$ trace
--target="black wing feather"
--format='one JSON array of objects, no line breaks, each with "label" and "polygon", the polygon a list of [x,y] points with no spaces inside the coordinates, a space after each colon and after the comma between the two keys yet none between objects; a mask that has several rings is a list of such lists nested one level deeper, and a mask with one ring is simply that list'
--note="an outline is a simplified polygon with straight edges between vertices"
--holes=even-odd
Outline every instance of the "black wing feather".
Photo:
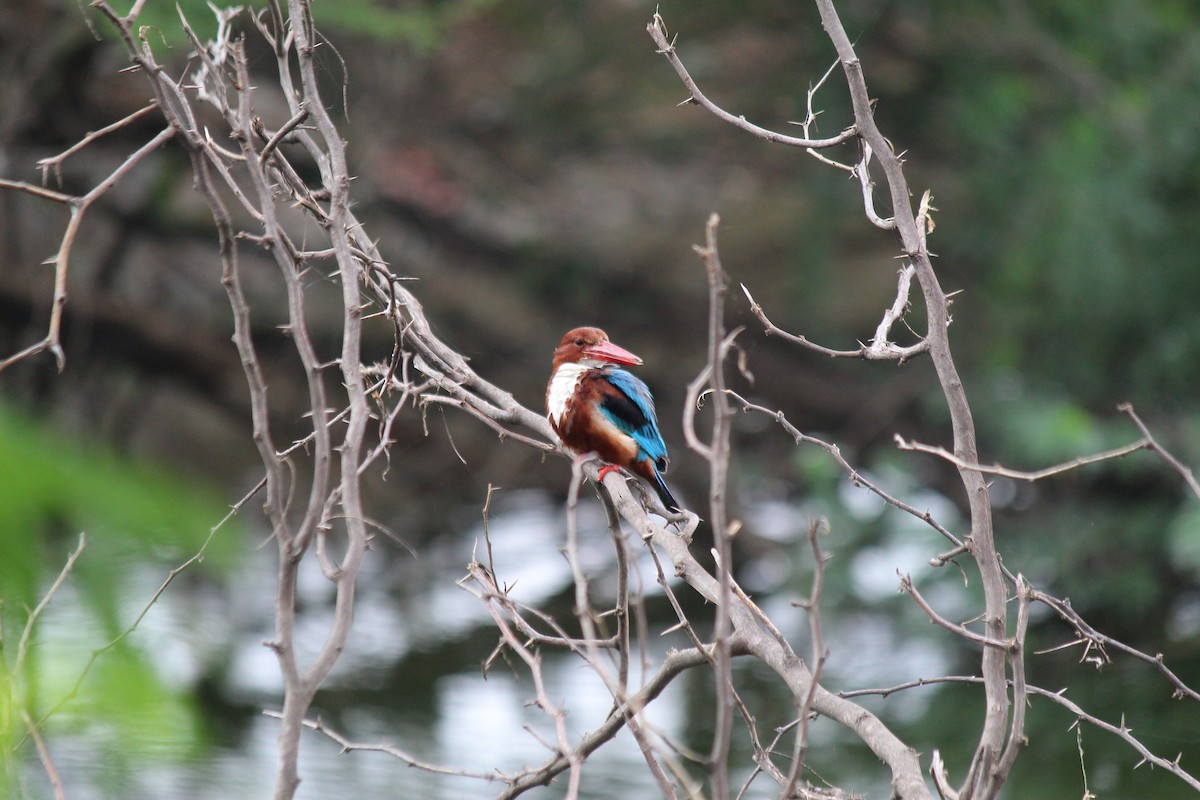
[{"label": "black wing feather", "polygon": [[637,403],[623,393],[604,393],[601,403],[602,407],[626,426],[630,430],[638,430],[644,428],[650,421]]}]

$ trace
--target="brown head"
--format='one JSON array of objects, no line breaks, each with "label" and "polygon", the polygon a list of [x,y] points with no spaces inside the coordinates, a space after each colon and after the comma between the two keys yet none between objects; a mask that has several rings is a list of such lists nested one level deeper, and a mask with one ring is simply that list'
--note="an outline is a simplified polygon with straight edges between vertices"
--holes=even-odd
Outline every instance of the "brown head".
[{"label": "brown head", "polygon": [[602,362],[633,366],[642,365],[642,359],[630,352],[610,342],[608,336],[603,330],[593,327],[579,327],[568,332],[564,335],[554,353],[553,369],[557,370],[558,366],[565,363],[591,363],[595,366],[600,366]]}]

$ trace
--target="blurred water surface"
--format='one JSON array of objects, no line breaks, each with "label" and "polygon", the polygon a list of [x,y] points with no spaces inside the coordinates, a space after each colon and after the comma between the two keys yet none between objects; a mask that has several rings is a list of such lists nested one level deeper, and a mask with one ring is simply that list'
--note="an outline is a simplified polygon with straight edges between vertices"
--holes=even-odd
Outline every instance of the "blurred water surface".
[{"label": "blurred water surface", "polygon": [[[45,723],[50,752],[71,800],[223,800],[269,796],[275,783],[277,721],[263,712],[280,707],[281,683],[275,657],[263,644],[273,633],[274,549],[246,546],[229,574],[183,573],[121,646],[100,655],[79,692]],[[354,634],[310,713],[356,743],[389,743],[425,763],[473,773],[513,772],[545,762],[555,735],[551,718],[532,705],[534,686],[519,659],[498,658],[485,675],[482,667],[499,639],[482,602],[457,585],[470,561],[489,557],[481,524],[417,547],[415,556],[379,538],[361,574]],[[911,573],[934,604],[952,617],[969,610],[959,581],[933,575],[910,519],[858,494],[840,499],[849,512],[823,545],[839,564],[827,573],[824,684],[833,689],[889,686],[923,677],[972,672],[975,656],[921,618],[896,594],[896,569]],[[572,582],[562,550],[565,512],[556,499],[533,490],[509,493],[493,507],[487,532],[496,573],[514,598],[570,621]],[[346,752],[320,733],[306,732],[302,745],[300,798],[371,797],[488,798],[502,790],[503,784],[474,777],[430,773],[378,752]],[[800,654],[809,654],[809,618],[792,603],[808,592],[812,561],[804,531],[820,504],[760,503],[746,523],[758,532],[759,548],[743,557],[744,583]],[[110,634],[97,624],[87,594],[69,579],[41,620],[34,647],[41,698],[63,693]],[[969,755],[980,695],[945,685],[861,700],[910,741],[955,747],[953,730],[964,732],[954,759]],[[647,727],[662,739],[703,753],[710,743],[713,701],[711,673],[699,670],[679,677],[649,709]],[[819,719],[811,725],[813,781],[824,779],[873,798],[889,791],[877,761],[842,728]],[[601,724],[612,703],[600,680],[574,655],[544,650],[547,695],[565,710],[569,735],[574,740]],[[590,758],[583,773],[583,796],[592,800],[655,796],[657,789],[634,739],[624,731]],[[684,633],[658,634],[674,623],[648,553],[631,538],[631,585],[643,596],[650,629],[644,643],[651,670],[668,648],[688,646]],[[614,550],[598,504],[589,499],[580,508],[580,552],[597,608],[610,600],[614,584]],[[795,716],[791,699],[764,666],[744,659],[736,666],[739,691],[766,738]],[[309,656],[317,650],[330,622],[332,592],[313,562],[301,574],[298,648]],[[134,619],[164,577],[162,563],[131,559],[120,566],[117,617]],[[25,747],[14,797],[51,798],[50,786],[31,748]],[[1099,750],[1089,784],[1119,787],[1129,776]],[[735,782],[748,778],[749,747],[741,735],[734,744]],[[1013,776],[1017,786],[1037,784],[1035,754]],[[529,796],[558,797],[565,789],[565,776]],[[938,496],[923,498],[949,519],[955,512]],[[1166,712],[1153,712],[1168,735],[1179,731]],[[1055,789],[1077,785],[1080,775],[1055,775]],[[1074,747],[1074,734],[1050,737],[1055,746]],[[702,603],[690,611],[702,625],[710,613]],[[1065,731],[1071,719],[1051,716],[1046,723]],[[1095,730],[1088,732],[1089,753],[1098,750]],[[632,683],[644,679],[634,657]],[[1129,679],[1118,668],[1114,688]]]},{"label": "blurred water surface", "polygon": [[[190,799],[265,797],[273,788],[277,721],[261,712],[279,707],[282,683],[274,656],[262,643],[273,635],[274,549],[246,547],[233,573],[220,580],[182,577],[161,597],[127,641],[146,657],[170,704],[153,726],[143,717],[107,720],[103,705],[69,702],[47,723],[52,756],[71,798]],[[483,528],[478,527],[433,541],[413,556],[378,541],[362,572],[354,633],[311,713],[355,742],[392,744],[424,762],[470,772],[512,772],[544,762],[555,735],[551,718],[530,705],[535,691],[528,674],[514,659],[496,661],[485,676],[481,667],[499,639],[482,602],[456,584],[471,560],[487,558]],[[515,599],[569,616],[570,570],[561,550],[564,510],[547,495],[530,490],[505,497],[491,516],[488,532],[496,571]],[[400,796],[439,798],[492,797],[502,785],[480,779],[428,773],[382,753],[348,753],[318,732],[303,737],[301,798]],[[827,679],[885,684],[947,668],[946,656],[922,644],[893,641],[894,657],[870,662],[840,656],[894,638],[885,618],[864,611],[847,630],[830,629]],[[69,684],[89,652],[106,641],[85,599],[68,581],[40,622],[36,644],[45,661],[43,682],[56,687]],[[573,655],[543,651],[547,694],[567,711],[568,734],[575,739],[601,723],[612,700],[595,674]],[[672,742],[703,748],[712,710],[709,678],[699,674],[680,677],[649,709],[650,728]],[[640,796],[657,791],[634,739],[624,731],[589,760],[583,782],[585,797],[598,798]],[[804,553],[785,532],[803,530],[808,511],[780,504],[765,511],[762,526],[778,533],[773,553],[746,568],[765,587],[788,588],[794,566],[777,555],[790,549],[799,561]],[[598,505],[585,503],[580,510],[580,556],[599,606],[614,587],[614,550]],[[651,628],[645,644],[651,669],[667,648],[689,644],[683,634],[656,635],[670,625],[652,562],[639,542],[628,542],[634,553],[631,585],[645,596]],[[315,654],[331,620],[331,587],[310,559],[301,575],[298,649]],[[121,568],[120,618],[133,619],[164,577],[160,565],[132,561]],[[807,641],[807,621],[784,592],[759,598],[800,649]],[[748,680],[747,697],[773,698],[784,724],[790,701],[760,668],[749,664],[738,667]],[[862,555],[858,578],[870,594],[885,590],[875,580],[894,586],[894,578],[872,567],[873,559],[895,560],[896,553]],[[51,796],[35,757],[22,763],[24,797]],[[911,694],[911,715],[920,717],[927,702]],[[89,677],[108,669],[104,654]],[[640,680],[638,657],[633,658],[633,682]],[[547,791],[558,794],[564,779]]]}]

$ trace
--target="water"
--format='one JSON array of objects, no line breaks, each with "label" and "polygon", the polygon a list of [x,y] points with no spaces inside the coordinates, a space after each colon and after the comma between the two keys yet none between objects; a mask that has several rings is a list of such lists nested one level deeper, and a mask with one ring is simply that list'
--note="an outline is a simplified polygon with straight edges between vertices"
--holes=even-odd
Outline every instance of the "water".
[{"label": "water", "polygon": [[[98,658],[79,695],[48,721],[46,739],[70,800],[226,800],[270,796],[274,786],[278,723],[262,711],[279,708],[281,685],[276,658],[262,643],[273,635],[274,552],[270,546],[245,551],[232,575],[183,574],[152,609],[128,643]],[[555,735],[552,718],[531,704],[535,691],[528,672],[517,658],[497,659],[485,676],[481,667],[499,640],[484,603],[457,585],[471,560],[489,558],[481,525],[420,547],[416,557],[377,541],[362,570],[354,632],[311,713],[355,743],[392,745],[426,764],[471,774],[515,773],[547,761]],[[854,549],[846,545],[857,533],[837,529],[822,545],[841,562],[827,576],[824,642],[830,651],[822,681],[830,689],[890,686],[913,678],[962,672],[964,648],[925,621],[897,591],[897,568],[927,582],[925,594],[952,618],[964,602],[958,577],[937,583],[927,564],[931,544],[914,535],[906,518],[870,503],[852,503],[853,514],[879,531]],[[563,553],[564,509],[537,492],[510,492],[494,506],[489,531],[494,569],[515,600],[550,610],[559,620],[571,621],[571,574]],[[306,731],[302,743],[300,798],[422,797],[436,799],[493,797],[504,788],[497,780],[432,773],[380,752],[346,752],[321,733]],[[810,648],[807,615],[792,604],[809,590],[811,555],[804,537],[812,509],[785,503],[763,503],[747,522],[761,536],[759,549],[745,557],[745,585],[802,655]],[[62,694],[110,633],[97,626],[89,595],[68,580],[38,628],[39,708]],[[713,725],[711,671],[695,670],[678,678],[647,712],[646,727],[655,742],[707,750]],[[542,663],[547,697],[565,711],[569,738],[574,742],[605,720],[613,701],[602,683],[577,655],[544,649]],[[624,730],[589,759],[583,774],[583,796],[589,800],[658,796],[635,739]],[[871,796],[887,794],[886,775],[847,731],[825,720],[813,724],[813,766],[831,781]],[[919,746],[945,737],[944,689],[928,688],[862,701]],[[669,647],[688,647],[685,634],[657,635],[675,622],[643,544],[632,540],[630,585],[643,596],[651,622],[645,656],[653,668]],[[580,558],[591,582],[593,605],[606,608],[614,591],[614,550],[598,506],[589,499],[580,510]],[[776,675],[744,658],[736,664],[739,693],[756,714],[763,739],[795,715]],[[315,654],[329,626],[332,588],[310,560],[299,581],[298,650]],[[119,575],[116,617],[132,620],[164,577],[161,563],[133,563]],[[15,796],[39,800],[52,796],[42,767],[28,744],[19,750],[22,783]],[[746,779],[751,756],[738,722],[734,747],[735,782]],[[973,731],[972,703],[955,706],[955,723]],[[565,791],[566,774],[531,797],[558,797]],[[712,612],[676,583],[698,620]],[[640,654],[633,659],[632,685],[641,685]],[[1099,757],[1093,787],[1105,780]],[[770,782],[760,778],[759,789],[774,797]]]}]

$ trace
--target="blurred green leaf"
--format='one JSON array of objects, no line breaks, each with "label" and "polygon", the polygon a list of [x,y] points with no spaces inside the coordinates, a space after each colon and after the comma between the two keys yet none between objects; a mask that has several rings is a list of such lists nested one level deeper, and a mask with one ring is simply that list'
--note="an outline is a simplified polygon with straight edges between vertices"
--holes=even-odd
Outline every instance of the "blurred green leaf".
[{"label": "blurred green leaf", "polygon": [[[29,746],[16,707],[24,707],[35,720],[69,697],[71,713],[62,715],[64,727],[101,724],[116,729],[121,752],[108,754],[111,759],[124,758],[134,770],[137,760],[166,740],[190,742],[197,721],[184,687],[171,687],[155,672],[136,637],[127,638],[102,654],[74,697],[71,691],[87,667],[90,653],[108,644],[134,620],[128,609],[143,607],[152,593],[134,595],[131,579],[141,565],[165,573],[192,556],[209,540],[204,568],[211,573],[231,567],[241,544],[236,525],[209,539],[211,528],[227,510],[216,491],[157,468],[122,457],[105,448],[72,441],[31,418],[0,405],[0,553],[0,623],[3,627],[0,652],[0,753],[12,763],[14,747]],[[17,645],[31,613],[60,571],[80,529],[88,532],[88,545],[31,634],[27,660],[16,673]]]}]

